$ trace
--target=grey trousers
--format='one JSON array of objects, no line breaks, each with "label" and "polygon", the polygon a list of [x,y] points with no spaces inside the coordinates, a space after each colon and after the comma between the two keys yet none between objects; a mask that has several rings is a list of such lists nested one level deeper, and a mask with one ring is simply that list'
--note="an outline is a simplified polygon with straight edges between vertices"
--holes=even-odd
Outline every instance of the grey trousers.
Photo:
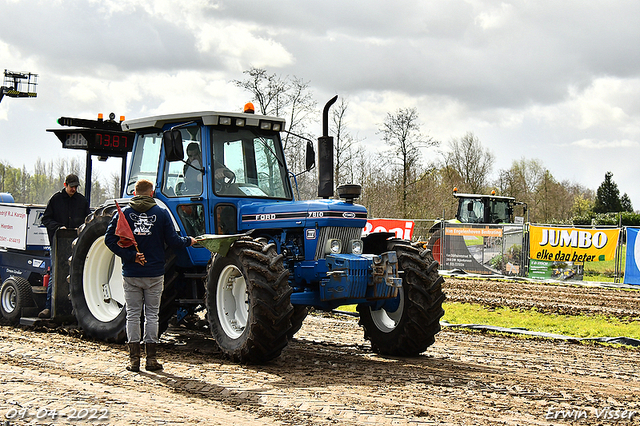
[{"label": "grey trousers", "polygon": [[144,343],[158,343],[158,331],[159,311],[164,281],[164,276],[156,277],[124,277],[124,293],[126,305],[126,321],[127,343],[136,343],[141,342],[141,333],[140,326],[141,316],[144,310]]}]

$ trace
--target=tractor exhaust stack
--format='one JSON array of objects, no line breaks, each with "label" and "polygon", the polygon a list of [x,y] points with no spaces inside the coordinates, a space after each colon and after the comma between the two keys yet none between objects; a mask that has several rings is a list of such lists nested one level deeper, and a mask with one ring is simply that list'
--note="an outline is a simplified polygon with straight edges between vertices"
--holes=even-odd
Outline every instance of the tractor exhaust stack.
[{"label": "tractor exhaust stack", "polygon": [[334,193],[334,169],[333,158],[334,154],[333,141],[333,137],[328,135],[329,111],[330,107],[337,101],[338,96],[336,95],[327,102],[323,111],[323,136],[318,138],[318,177],[319,181],[318,188],[318,196],[327,199],[333,197]]}]

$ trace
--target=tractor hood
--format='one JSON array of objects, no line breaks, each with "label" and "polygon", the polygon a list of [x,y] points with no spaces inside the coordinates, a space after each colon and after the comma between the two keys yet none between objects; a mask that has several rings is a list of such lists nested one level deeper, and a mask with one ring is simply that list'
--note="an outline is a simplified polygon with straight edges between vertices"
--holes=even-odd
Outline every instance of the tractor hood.
[{"label": "tractor hood", "polygon": [[333,200],[312,200],[306,201],[268,203],[254,203],[242,206],[239,213],[240,221],[238,228],[240,232],[252,229],[295,228],[311,228],[329,226],[354,227],[364,228],[367,221],[367,212],[364,206]]}]

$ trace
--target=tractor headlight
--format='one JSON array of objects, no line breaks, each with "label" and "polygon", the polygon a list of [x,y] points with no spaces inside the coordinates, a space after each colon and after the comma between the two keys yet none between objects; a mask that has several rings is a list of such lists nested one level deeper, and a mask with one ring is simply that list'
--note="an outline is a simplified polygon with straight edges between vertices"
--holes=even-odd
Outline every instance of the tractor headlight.
[{"label": "tractor headlight", "polygon": [[363,244],[362,240],[351,240],[351,253],[357,255],[361,255],[363,252]]},{"label": "tractor headlight", "polygon": [[341,253],[342,249],[342,244],[341,240],[337,239],[331,239],[327,241],[325,248],[325,253],[328,254],[337,254]]}]

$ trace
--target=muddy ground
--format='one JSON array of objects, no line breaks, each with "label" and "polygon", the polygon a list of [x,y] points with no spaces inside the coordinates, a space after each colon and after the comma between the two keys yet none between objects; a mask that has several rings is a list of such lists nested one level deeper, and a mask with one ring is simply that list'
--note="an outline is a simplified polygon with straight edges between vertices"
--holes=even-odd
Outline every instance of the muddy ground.
[{"label": "muddy ground", "polygon": [[[640,424],[640,382],[637,349],[541,339],[529,339],[447,328],[437,335],[436,343],[419,357],[404,359],[381,357],[371,352],[355,317],[314,313],[308,317],[300,331],[278,359],[262,366],[240,366],[221,358],[207,333],[174,327],[164,334],[161,357],[166,369],[159,373],[132,373],[125,370],[126,355],[124,346],[82,339],[74,329],[49,331],[0,326],[0,420],[6,424],[215,425],[473,425],[610,424]],[[542,311],[566,313],[605,313],[636,321],[640,313],[640,293],[618,290],[489,281],[473,281],[448,278],[444,288],[450,300],[482,303],[489,306],[536,307]]]}]

